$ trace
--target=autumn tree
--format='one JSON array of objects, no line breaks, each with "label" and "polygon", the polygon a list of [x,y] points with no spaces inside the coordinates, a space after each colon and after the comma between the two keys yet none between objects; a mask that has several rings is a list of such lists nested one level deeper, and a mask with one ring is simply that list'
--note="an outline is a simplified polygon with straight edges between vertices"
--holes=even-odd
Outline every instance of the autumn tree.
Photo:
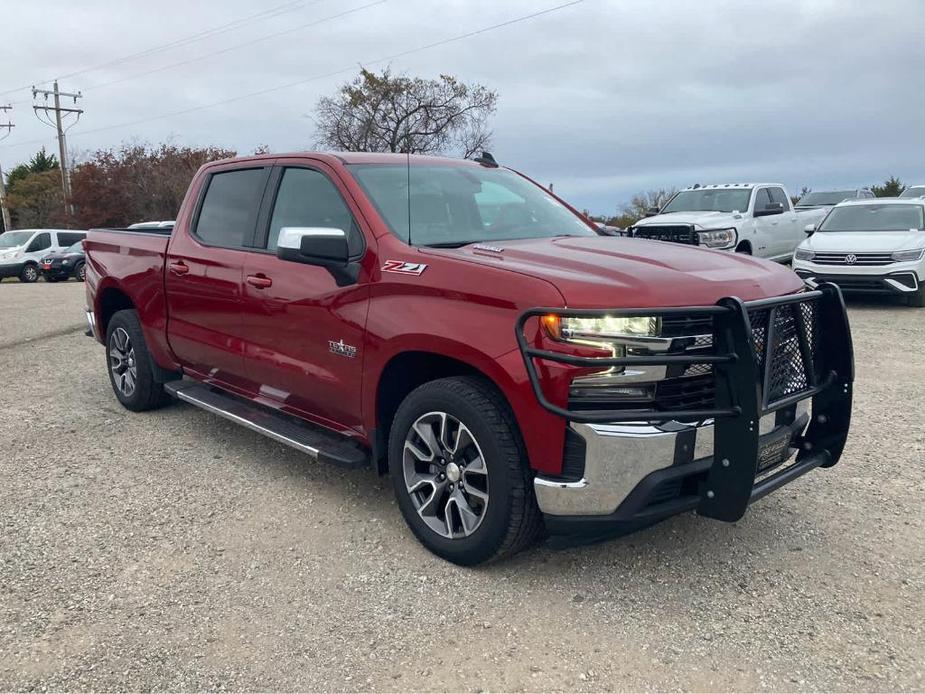
[{"label": "autumn tree", "polygon": [[496,109],[498,93],[478,84],[467,84],[450,75],[441,75],[435,80],[392,73],[388,67],[380,75],[363,68],[354,80],[341,86],[333,96],[322,97],[316,104],[317,146],[337,150],[379,152],[407,152],[424,154],[453,153],[468,157],[487,147],[491,136],[488,121]]},{"label": "autumn tree", "polygon": [[215,147],[193,148],[164,144],[153,147],[142,144],[127,144],[118,149],[98,150],[73,169],[71,176],[72,203],[77,225],[82,228],[101,226],[122,226],[141,221],[174,219],[194,174],[201,165],[214,160],[234,156],[235,152]]}]

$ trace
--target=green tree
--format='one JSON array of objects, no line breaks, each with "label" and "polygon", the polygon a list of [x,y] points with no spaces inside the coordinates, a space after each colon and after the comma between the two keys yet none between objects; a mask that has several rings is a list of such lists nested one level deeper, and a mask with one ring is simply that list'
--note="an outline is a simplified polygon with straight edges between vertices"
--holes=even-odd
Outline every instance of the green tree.
[{"label": "green tree", "polygon": [[8,189],[14,188],[17,182],[25,178],[30,174],[43,172],[53,170],[57,170],[59,165],[55,155],[47,153],[43,146],[28,162],[22,163],[12,168],[7,175],[6,182]]},{"label": "green tree", "polygon": [[387,67],[380,75],[362,68],[358,77],[340,87],[334,95],[322,97],[316,104],[317,144],[321,147],[347,151],[433,153],[457,153],[467,157],[487,147],[492,136],[487,122],[496,109],[497,93],[479,84],[467,84],[450,75],[441,75],[436,80],[393,74]]},{"label": "green tree", "polygon": [[642,191],[633,196],[629,202],[625,204],[618,210],[618,214],[607,219],[606,224],[625,229],[646,216],[650,208],[662,208],[677,192],[676,188]]},{"label": "green tree", "polygon": [[901,194],[905,187],[905,186],[900,179],[894,176],[890,176],[882,185],[871,185],[870,189],[876,197],[896,197]]}]

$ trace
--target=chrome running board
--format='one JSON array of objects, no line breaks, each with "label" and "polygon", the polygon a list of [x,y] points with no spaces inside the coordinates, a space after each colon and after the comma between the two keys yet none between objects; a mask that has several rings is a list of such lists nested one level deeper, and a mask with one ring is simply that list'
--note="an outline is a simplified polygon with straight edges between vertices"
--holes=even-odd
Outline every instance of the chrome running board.
[{"label": "chrome running board", "polygon": [[345,437],[313,425],[299,421],[293,417],[270,410],[241,398],[197,382],[186,380],[179,380],[164,384],[165,391],[173,397],[219,416],[304,453],[315,460],[351,468],[365,467],[369,465],[368,455],[361,447]]}]

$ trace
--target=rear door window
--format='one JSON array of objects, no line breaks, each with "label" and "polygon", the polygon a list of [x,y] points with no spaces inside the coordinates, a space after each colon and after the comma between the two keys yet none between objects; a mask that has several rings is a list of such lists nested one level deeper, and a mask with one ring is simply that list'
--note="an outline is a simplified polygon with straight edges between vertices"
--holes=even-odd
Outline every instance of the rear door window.
[{"label": "rear door window", "polygon": [[57,232],[58,246],[63,247],[69,247],[82,240],[86,237],[85,233],[79,232]]},{"label": "rear door window", "polygon": [[266,186],[269,169],[262,167],[215,173],[210,177],[195,226],[194,234],[207,245],[229,248],[244,248],[252,242],[260,203]]}]

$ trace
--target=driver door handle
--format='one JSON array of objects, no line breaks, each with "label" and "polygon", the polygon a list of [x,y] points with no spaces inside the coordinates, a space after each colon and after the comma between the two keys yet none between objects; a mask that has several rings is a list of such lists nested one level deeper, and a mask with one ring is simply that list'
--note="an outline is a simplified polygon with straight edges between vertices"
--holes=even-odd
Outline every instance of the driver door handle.
[{"label": "driver door handle", "polygon": [[272,279],[261,274],[256,275],[250,275],[246,277],[246,282],[253,287],[262,289],[272,287]]},{"label": "driver door handle", "polygon": [[189,272],[189,267],[182,261],[171,262],[168,267],[172,273],[182,276]]}]

